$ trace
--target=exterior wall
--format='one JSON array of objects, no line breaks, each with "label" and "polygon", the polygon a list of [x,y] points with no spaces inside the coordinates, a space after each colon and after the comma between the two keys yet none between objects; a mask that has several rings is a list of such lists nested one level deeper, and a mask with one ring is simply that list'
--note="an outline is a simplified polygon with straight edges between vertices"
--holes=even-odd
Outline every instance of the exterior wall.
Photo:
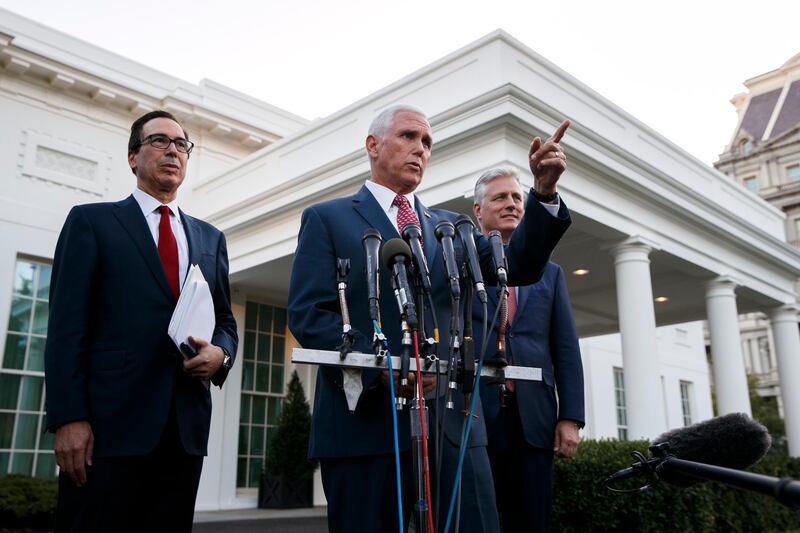
[{"label": "exterior wall", "polygon": [[[662,389],[659,393],[663,395],[665,412],[652,414],[663,418],[667,428],[684,426],[679,382],[684,381],[692,383],[690,398],[692,424],[713,417],[708,366],[706,362],[702,322],[693,322],[673,326],[657,328],[657,350]],[[613,334],[581,339],[580,343],[584,368],[587,425],[583,433],[583,438],[602,439],[617,439],[618,431],[614,387],[614,368],[623,368],[619,334]]]}]

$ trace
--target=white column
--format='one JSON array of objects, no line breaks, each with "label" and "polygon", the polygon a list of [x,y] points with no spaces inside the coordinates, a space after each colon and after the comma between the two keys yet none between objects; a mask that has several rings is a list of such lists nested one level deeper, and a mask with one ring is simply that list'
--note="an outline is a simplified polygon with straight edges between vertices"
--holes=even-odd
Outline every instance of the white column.
[{"label": "white column", "polygon": [[612,249],[615,259],[617,301],[623,360],[624,379],[629,439],[652,438],[667,430],[666,424],[657,356],[656,328],[650,269],[649,253],[656,247],[641,237],[632,237]]},{"label": "white column", "polygon": [[784,408],[784,420],[788,442],[789,454],[795,457],[800,457],[800,335],[798,330],[797,309],[794,305],[786,305],[771,310],[770,317],[777,359],[782,401]]},{"label": "white column", "polygon": [[706,305],[712,357],[714,382],[717,405],[717,415],[741,412],[751,416],[751,409],[744,361],[742,351],[735,290],[737,283],[729,276],[720,276],[706,284]]}]

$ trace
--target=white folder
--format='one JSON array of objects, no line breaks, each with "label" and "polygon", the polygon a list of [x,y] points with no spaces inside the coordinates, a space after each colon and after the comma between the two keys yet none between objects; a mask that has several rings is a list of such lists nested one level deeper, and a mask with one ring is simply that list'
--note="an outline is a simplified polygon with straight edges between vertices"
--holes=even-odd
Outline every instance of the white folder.
[{"label": "white folder", "polygon": [[168,334],[180,351],[187,357],[185,345],[191,346],[188,340],[190,336],[210,342],[215,325],[215,318],[214,305],[209,287],[198,265],[192,265],[187,275],[168,328]]}]

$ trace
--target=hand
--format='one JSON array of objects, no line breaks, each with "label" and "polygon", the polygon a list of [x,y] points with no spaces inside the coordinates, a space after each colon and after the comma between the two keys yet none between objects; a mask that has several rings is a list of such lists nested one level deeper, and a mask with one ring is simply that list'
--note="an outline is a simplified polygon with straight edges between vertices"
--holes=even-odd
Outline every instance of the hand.
[{"label": "hand", "polygon": [[183,363],[184,371],[193,377],[203,380],[208,380],[215,374],[222,365],[224,358],[224,353],[221,348],[211,344],[208,341],[190,336],[189,341],[198,353],[196,356],[190,359],[185,359]]},{"label": "hand", "polygon": [[566,170],[566,156],[562,147],[558,144],[571,124],[570,120],[565,120],[552,135],[543,144],[539,136],[533,139],[529,151],[529,165],[534,177],[534,190],[541,194],[552,194],[556,192],[556,186],[561,174]]},{"label": "hand", "polygon": [[[426,395],[435,389],[436,383],[436,375],[423,373],[422,377],[423,395]],[[410,392],[410,397],[413,397],[416,386],[416,373],[409,371],[408,378],[408,392]],[[381,381],[387,388],[389,385],[388,377],[389,372],[384,370],[381,375]],[[399,390],[399,371],[396,370],[393,372],[394,376],[394,384],[396,391]]]},{"label": "hand", "polygon": [[56,431],[54,448],[56,461],[62,472],[66,473],[79,488],[86,483],[87,479],[86,465],[92,466],[93,447],[94,439],[90,424],[86,421],[73,421],[58,427]]},{"label": "hand", "polygon": [[555,432],[554,447],[555,456],[566,458],[574,458],[580,439],[578,424],[571,420],[560,420],[557,424]]}]

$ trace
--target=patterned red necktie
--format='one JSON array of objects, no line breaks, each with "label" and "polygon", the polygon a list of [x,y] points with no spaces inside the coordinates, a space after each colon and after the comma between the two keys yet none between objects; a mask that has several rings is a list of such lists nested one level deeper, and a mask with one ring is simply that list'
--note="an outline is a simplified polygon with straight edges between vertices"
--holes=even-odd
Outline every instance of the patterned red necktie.
[{"label": "patterned red necktie", "polygon": [[[507,306],[507,321],[509,325],[511,325],[517,309],[516,287],[508,287],[508,295],[506,301],[504,302]],[[506,382],[507,391],[514,392],[515,388],[515,381],[508,379]],[[513,358],[511,352],[508,348],[508,343],[506,343],[507,351],[507,361],[509,365],[513,364]]]},{"label": "patterned red necktie", "polygon": [[180,292],[179,285],[178,251],[176,239],[172,230],[170,220],[170,210],[168,206],[161,205],[159,209],[161,216],[159,226],[158,251],[169,285],[177,301]]},{"label": "patterned red necktie", "polygon": [[419,220],[416,214],[409,204],[408,199],[404,196],[399,194],[398,193],[391,204],[398,207],[397,218],[397,222],[398,232],[402,233],[403,229],[407,224],[412,223],[419,226],[420,224]]}]

